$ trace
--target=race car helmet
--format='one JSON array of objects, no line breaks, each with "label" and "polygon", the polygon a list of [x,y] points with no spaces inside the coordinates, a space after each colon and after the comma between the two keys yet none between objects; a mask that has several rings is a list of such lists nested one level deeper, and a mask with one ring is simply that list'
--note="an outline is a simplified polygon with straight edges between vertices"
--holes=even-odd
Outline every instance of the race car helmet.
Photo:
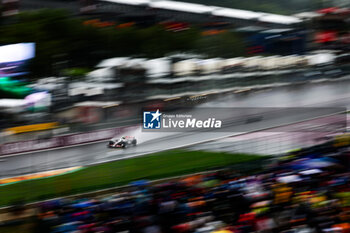
[{"label": "race car helmet", "polygon": [[122,139],[125,139],[127,137],[123,136]]}]

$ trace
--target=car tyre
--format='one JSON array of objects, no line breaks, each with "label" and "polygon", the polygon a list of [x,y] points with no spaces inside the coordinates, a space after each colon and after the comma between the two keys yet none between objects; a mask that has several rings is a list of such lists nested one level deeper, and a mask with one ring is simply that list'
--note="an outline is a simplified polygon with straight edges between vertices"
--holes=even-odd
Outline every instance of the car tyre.
[{"label": "car tyre", "polygon": [[135,138],[132,142],[132,145],[135,146],[136,146],[137,142],[137,140]]}]

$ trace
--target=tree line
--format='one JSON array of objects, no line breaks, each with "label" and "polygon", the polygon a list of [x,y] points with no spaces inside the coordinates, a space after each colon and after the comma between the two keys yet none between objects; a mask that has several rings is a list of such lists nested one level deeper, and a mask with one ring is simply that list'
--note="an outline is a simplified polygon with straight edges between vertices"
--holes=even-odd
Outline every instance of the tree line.
[{"label": "tree line", "polygon": [[122,56],[135,56],[149,58],[161,57],[173,52],[187,52],[204,54],[210,57],[227,57],[242,56],[245,52],[243,39],[239,34],[229,31],[225,31],[216,35],[204,36],[199,27],[191,26],[186,30],[176,32],[168,30],[161,25],[157,24],[149,27],[139,27],[136,25],[131,25],[127,27],[117,27],[112,24],[106,24],[99,27],[88,24],[84,24],[84,18],[73,17],[63,10],[54,10],[47,9],[43,10],[26,12],[21,13],[10,20],[0,22],[0,44],[7,44],[25,42],[36,42],[36,57],[32,61],[30,65],[30,70],[33,76],[37,77],[56,74],[65,68],[74,67],[92,67],[98,62],[106,58]]}]

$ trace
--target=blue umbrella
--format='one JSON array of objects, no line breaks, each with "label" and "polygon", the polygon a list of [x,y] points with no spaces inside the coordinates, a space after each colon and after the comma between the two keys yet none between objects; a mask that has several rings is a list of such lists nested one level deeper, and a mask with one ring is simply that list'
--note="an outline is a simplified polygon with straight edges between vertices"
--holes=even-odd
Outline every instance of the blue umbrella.
[{"label": "blue umbrella", "polygon": [[138,187],[141,186],[147,186],[149,183],[149,181],[145,180],[139,180],[137,181],[131,182],[130,185]]},{"label": "blue umbrella", "polygon": [[299,161],[293,164],[292,163],[292,168],[295,169],[305,169],[320,168],[324,168],[332,166],[337,165],[339,164],[337,160],[331,158],[325,157],[321,158],[307,159],[305,160]]}]

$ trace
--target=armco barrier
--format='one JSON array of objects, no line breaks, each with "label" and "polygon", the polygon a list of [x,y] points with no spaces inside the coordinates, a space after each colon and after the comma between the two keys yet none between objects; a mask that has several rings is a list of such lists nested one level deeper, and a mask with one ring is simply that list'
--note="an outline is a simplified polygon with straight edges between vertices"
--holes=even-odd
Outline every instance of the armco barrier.
[{"label": "armco barrier", "polygon": [[49,139],[37,140],[32,140],[16,142],[8,143],[1,145],[0,150],[0,155],[7,155],[28,152],[40,151],[41,150],[57,148],[77,145],[85,143],[94,142],[103,140],[107,140],[113,137],[113,136],[121,134],[130,130],[136,129],[139,126],[128,126],[124,127],[120,127],[101,130],[94,131],[85,133],[79,133],[68,135],[54,137]]}]

